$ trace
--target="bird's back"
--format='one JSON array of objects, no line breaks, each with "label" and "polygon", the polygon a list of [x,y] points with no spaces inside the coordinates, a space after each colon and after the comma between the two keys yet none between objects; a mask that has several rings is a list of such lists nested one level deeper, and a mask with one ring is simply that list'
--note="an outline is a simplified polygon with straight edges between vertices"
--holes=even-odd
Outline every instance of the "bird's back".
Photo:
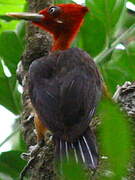
[{"label": "bird's back", "polygon": [[80,135],[86,130],[89,125],[89,123],[95,113],[95,109],[98,101],[101,95],[101,79],[95,64],[92,60],[87,53],[78,48],[71,48],[66,50],[52,53],[49,56],[41,58],[32,63],[30,70],[30,94],[32,102],[42,121],[54,134],[56,136],[60,137],[69,141],[71,141]]}]

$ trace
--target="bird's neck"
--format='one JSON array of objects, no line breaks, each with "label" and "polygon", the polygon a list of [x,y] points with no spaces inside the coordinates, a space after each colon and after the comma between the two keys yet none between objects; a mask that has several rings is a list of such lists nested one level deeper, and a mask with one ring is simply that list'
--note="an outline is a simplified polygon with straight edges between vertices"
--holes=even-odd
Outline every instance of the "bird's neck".
[{"label": "bird's neck", "polygon": [[71,45],[77,34],[80,29],[81,24],[83,23],[83,18],[82,21],[81,21],[77,24],[72,26],[72,29],[70,25],[70,29],[67,30],[66,28],[66,31],[59,31],[59,35],[55,35],[57,36],[54,35],[54,41],[52,48],[52,51],[63,50],[70,48]]},{"label": "bird's neck", "polygon": [[63,50],[68,49],[70,47],[73,40],[72,38],[67,35],[66,36],[62,35],[58,38],[56,39],[54,39],[53,47],[52,45],[52,51]]}]

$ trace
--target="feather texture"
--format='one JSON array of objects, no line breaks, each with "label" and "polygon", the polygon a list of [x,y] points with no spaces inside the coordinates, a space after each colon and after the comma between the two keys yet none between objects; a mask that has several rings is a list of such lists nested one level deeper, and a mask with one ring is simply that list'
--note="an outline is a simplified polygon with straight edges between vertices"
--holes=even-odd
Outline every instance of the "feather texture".
[{"label": "feather texture", "polygon": [[101,95],[102,87],[101,79],[95,64],[92,60],[87,53],[77,48],[71,48],[66,50],[51,53],[49,56],[40,59],[33,62],[30,68],[30,77],[29,90],[32,103],[38,113],[38,115],[44,126],[51,130],[54,135],[56,144],[56,151],[60,160],[63,154],[69,159],[69,155],[70,149],[73,149],[75,158],[77,163],[80,159],[90,167],[94,169],[97,165],[98,155],[97,156],[96,144],[93,139],[93,134],[89,128],[89,124],[93,117],[94,116],[96,107]]},{"label": "feather texture", "polygon": [[[98,156],[97,147],[95,141],[95,137],[89,127],[83,134],[83,135],[79,137],[72,142],[65,141],[57,137],[54,137],[54,140],[56,145],[55,152],[55,156],[60,163],[62,164],[62,162],[67,161],[69,161],[70,157],[75,156],[73,157],[77,163],[82,161],[88,168],[94,169],[93,170],[97,168],[98,162]],[[70,156],[71,155],[73,156]]]}]

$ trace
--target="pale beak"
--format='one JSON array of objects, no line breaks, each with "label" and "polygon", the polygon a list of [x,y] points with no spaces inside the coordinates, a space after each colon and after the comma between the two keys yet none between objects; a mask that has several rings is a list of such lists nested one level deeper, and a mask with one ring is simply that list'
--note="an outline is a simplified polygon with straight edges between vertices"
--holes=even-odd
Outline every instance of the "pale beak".
[{"label": "pale beak", "polygon": [[16,19],[22,19],[35,22],[41,22],[45,16],[41,14],[35,13],[8,13],[5,15],[12,17]]}]

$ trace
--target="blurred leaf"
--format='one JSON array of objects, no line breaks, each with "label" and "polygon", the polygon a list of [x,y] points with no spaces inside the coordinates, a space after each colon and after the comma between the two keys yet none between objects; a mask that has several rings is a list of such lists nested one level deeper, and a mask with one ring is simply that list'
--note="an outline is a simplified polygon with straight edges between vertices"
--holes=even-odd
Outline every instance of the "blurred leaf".
[{"label": "blurred leaf", "polygon": [[25,27],[26,23],[25,21],[21,21],[20,24],[19,22],[16,28],[16,30],[17,34],[20,39],[21,43],[23,46],[24,48],[26,43],[25,39],[25,35],[26,25]]},{"label": "blurred leaf", "polygon": [[11,31],[7,31],[3,32],[0,36],[0,56],[4,61],[7,67],[8,67],[12,74],[15,74],[16,72],[17,65],[20,59],[21,53],[22,55],[23,48],[22,44],[15,32]]},{"label": "blurred leaf", "polygon": [[130,129],[128,124],[127,117],[118,109],[120,109],[119,106],[118,106],[109,100],[105,99],[102,102],[100,107],[102,123],[101,130],[102,152],[109,157],[108,161],[109,160],[112,172],[113,172],[114,176],[109,178],[110,179],[115,180],[113,179],[121,180],[126,174],[127,176],[127,169],[129,162],[131,154],[131,138]]},{"label": "blurred leaf", "polygon": [[109,67],[105,68],[104,67],[102,72],[104,77],[104,79],[105,81],[109,90],[110,93],[111,91],[112,95],[116,90],[117,85],[121,85],[125,82],[126,78],[124,75],[123,77],[123,73],[117,69]]},{"label": "blurred leaf", "polygon": [[115,50],[113,53],[111,61],[106,65],[103,68],[103,74],[106,81],[111,92],[114,93],[115,90],[117,85],[121,85],[126,81],[134,81],[135,67],[135,54],[130,54],[125,50]]},{"label": "blurred leaf", "polygon": [[5,77],[4,68],[3,70],[2,60],[0,58],[0,78],[3,77]]},{"label": "blurred leaf", "polygon": [[74,2],[71,0],[66,0],[66,3],[65,0],[55,0],[55,4],[62,4]]},{"label": "blurred leaf", "polygon": [[90,53],[91,56],[95,56],[105,47],[106,41],[106,34],[105,29],[102,23],[92,14],[88,13],[85,18],[84,24],[81,28],[81,30],[79,34],[79,41],[78,43],[79,47]]},{"label": "blurred leaf", "polygon": [[6,20],[0,20],[0,33],[3,32],[3,31],[8,29],[9,30],[14,30],[15,27],[18,22],[16,21],[11,21],[8,23],[4,21]]},{"label": "blurred leaf", "polygon": [[23,5],[21,4],[25,2],[25,0],[19,0],[15,1],[9,0],[4,1],[6,0],[0,0],[0,4],[5,5],[14,5],[12,6],[19,5]]},{"label": "blurred leaf", "polygon": [[87,180],[85,171],[84,170],[82,166],[80,165],[82,164],[78,164],[77,166],[76,162],[71,160],[71,162],[70,160],[67,164],[67,162],[63,162],[63,171],[64,179],[67,180]]},{"label": "blurred leaf", "polygon": [[20,131],[19,138],[19,144],[18,149],[19,149],[25,152],[27,151],[27,147],[25,141],[24,140],[24,136]]},{"label": "blurred leaf", "polygon": [[26,164],[25,161],[21,160],[20,156],[22,152],[23,151],[9,151],[7,152],[3,152],[0,156],[0,172],[8,175],[15,179],[18,178],[21,171],[25,165]]},{"label": "blurred leaf", "polygon": [[[0,15],[2,16],[7,13],[10,12],[22,12],[24,9],[25,4],[25,0],[19,0],[15,1],[11,0],[4,1],[6,0],[0,0]],[[1,18],[0,21],[0,32],[1,32],[8,29],[9,30],[13,30],[18,22],[19,21],[13,21],[9,23],[6,22],[5,19],[6,18],[7,21],[9,19],[7,16],[7,19],[5,16],[3,20]]]},{"label": "blurred leaf", "polygon": [[89,1],[91,0],[86,0],[86,5],[90,7],[90,9],[95,16],[104,24],[107,34],[108,38],[112,37],[113,33],[113,31],[117,23],[120,18],[120,16],[123,10],[124,7],[125,9],[125,2],[127,1],[123,0],[95,0]]},{"label": "blurred leaf", "polygon": [[[15,135],[16,136],[13,136],[11,140],[12,144],[12,150],[20,150],[25,152],[26,150],[27,152],[26,143],[25,144],[23,136],[20,130],[20,127],[19,130]],[[14,128],[17,129],[18,127],[17,128],[18,122],[18,120],[16,120],[17,125],[14,125]],[[19,122],[20,124],[20,121]]]},{"label": "blurred leaf", "polygon": [[[130,38],[131,42],[130,41],[127,48],[128,54],[133,55],[131,56],[135,56],[135,40],[133,36],[133,40],[131,39]],[[135,57],[133,57],[132,61],[135,61],[134,58]]]},{"label": "blurred leaf", "polygon": [[8,77],[4,76],[6,77],[0,77],[0,104],[2,105],[9,110],[15,114],[20,114],[21,110],[20,94],[17,89],[16,84],[16,77]]},{"label": "blurred leaf", "polygon": [[3,14],[7,12],[16,12],[14,11],[19,12],[24,8],[25,0],[19,0],[15,1],[9,0],[4,1],[6,0],[0,0],[0,10],[1,8],[0,14]]},{"label": "blurred leaf", "polygon": [[127,0],[133,3],[134,4],[135,4],[135,0]]},{"label": "blurred leaf", "polygon": [[123,24],[124,22],[123,27],[125,29],[126,29],[130,27],[131,25],[135,23],[135,16],[126,12],[125,15],[124,20]]}]

